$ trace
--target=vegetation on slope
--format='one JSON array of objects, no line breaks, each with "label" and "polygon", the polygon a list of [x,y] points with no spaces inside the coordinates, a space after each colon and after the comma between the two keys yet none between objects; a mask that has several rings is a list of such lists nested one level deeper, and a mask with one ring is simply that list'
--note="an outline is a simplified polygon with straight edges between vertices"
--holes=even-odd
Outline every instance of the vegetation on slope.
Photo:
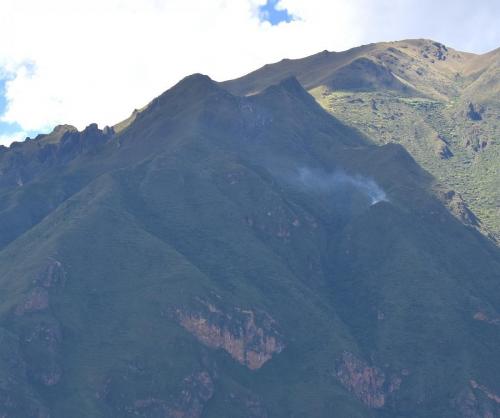
[{"label": "vegetation on slope", "polygon": [[[409,40],[397,42],[373,44],[338,53],[325,52],[299,60],[286,60],[265,67],[239,79],[223,83],[224,87],[238,94],[250,94],[285,76],[295,75],[325,109],[346,123],[357,128],[379,144],[394,142],[402,144],[423,167],[435,176],[438,181],[436,187],[441,195],[449,193],[442,190],[451,189],[456,191],[479,218],[483,232],[498,239],[500,235],[500,163],[499,124],[500,118],[499,85],[500,51],[496,50],[484,55],[476,55],[456,51],[436,42],[424,40]],[[350,79],[346,84],[346,73]]]},{"label": "vegetation on slope", "polygon": [[2,155],[0,237],[0,413],[7,417],[258,417],[440,417],[499,416],[498,324],[500,252],[480,234],[458,221],[432,193],[433,180],[399,144],[373,145],[365,136],[326,113],[295,79],[288,79],[248,98],[231,95],[206,76],[193,75],[151,102],[118,132],[91,126],[82,132],[67,131],[58,141],[35,140],[13,146]]}]

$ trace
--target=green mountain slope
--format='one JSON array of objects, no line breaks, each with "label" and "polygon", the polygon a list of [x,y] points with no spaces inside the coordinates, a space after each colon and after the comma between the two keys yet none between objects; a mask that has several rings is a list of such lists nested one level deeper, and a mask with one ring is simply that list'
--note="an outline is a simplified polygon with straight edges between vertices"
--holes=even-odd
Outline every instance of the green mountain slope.
[{"label": "green mountain slope", "polygon": [[[436,177],[438,193],[449,206],[456,207],[462,198],[479,218],[481,230],[497,239],[500,237],[500,147],[498,140],[500,111],[500,49],[481,55],[459,52],[433,41],[423,40],[408,40],[397,42],[372,44],[338,53],[326,51],[300,60],[285,60],[262,68],[239,79],[221,83],[228,90],[241,95],[252,94],[285,77],[295,76],[323,107],[345,123],[355,127],[380,144],[396,142],[403,145],[422,166]],[[448,202],[451,194],[455,202]]]},{"label": "green mountain slope", "polygon": [[292,77],[249,98],[232,95],[207,77],[194,74],[151,102],[117,131],[91,126],[81,133],[68,128],[60,137],[43,137],[13,146],[2,154],[0,244],[0,413],[5,417],[193,417],[445,417],[500,416],[499,352],[500,252],[492,242],[454,217],[434,194],[434,181],[399,144],[374,145],[362,134],[331,116]]}]

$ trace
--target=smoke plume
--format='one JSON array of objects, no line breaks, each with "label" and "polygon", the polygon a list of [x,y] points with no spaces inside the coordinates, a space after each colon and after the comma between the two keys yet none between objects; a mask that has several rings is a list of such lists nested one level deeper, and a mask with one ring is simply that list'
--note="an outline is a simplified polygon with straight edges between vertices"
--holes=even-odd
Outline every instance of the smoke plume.
[{"label": "smoke plume", "polygon": [[333,173],[328,173],[318,170],[314,170],[307,168],[300,168],[298,174],[298,178],[299,184],[307,189],[319,192],[328,193],[334,193],[346,188],[352,188],[362,193],[368,197],[373,205],[379,202],[388,200],[385,192],[374,180],[360,175],[351,176],[341,171],[337,171]]}]

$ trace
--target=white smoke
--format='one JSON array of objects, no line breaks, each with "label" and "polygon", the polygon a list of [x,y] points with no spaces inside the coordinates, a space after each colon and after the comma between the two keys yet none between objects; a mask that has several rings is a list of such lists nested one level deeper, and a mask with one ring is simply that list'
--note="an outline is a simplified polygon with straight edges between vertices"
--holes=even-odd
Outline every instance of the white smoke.
[{"label": "white smoke", "polygon": [[382,201],[388,201],[386,194],[382,188],[372,179],[359,175],[351,176],[339,170],[333,173],[326,173],[319,170],[313,170],[304,167],[299,169],[299,183],[308,189],[326,193],[333,193],[346,186],[351,187],[367,196],[370,200],[372,205]]}]

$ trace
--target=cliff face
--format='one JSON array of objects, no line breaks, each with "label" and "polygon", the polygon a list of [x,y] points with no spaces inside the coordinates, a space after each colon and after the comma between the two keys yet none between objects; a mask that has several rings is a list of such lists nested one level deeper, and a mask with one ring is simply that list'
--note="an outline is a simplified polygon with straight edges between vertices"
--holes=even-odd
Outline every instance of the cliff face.
[{"label": "cliff face", "polygon": [[397,375],[392,375],[389,379],[386,375],[380,368],[374,366],[370,366],[351,353],[345,352],[339,360],[337,366],[336,375],[342,385],[352,393],[369,408],[380,408],[384,407],[389,397],[395,392],[399,390],[402,383],[402,376],[409,374],[408,370],[403,370],[401,376]]},{"label": "cliff face", "polygon": [[222,348],[236,361],[252,370],[256,370],[260,368],[276,354],[280,353],[285,347],[282,338],[276,329],[275,321],[265,313],[261,312],[256,313],[251,310],[243,310],[235,307],[229,313],[221,311],[213,305],[208,304],[204,312],[189,312],[177,311],[178,320],[181,325],[201,342],[209,347],[217,349]]}]

